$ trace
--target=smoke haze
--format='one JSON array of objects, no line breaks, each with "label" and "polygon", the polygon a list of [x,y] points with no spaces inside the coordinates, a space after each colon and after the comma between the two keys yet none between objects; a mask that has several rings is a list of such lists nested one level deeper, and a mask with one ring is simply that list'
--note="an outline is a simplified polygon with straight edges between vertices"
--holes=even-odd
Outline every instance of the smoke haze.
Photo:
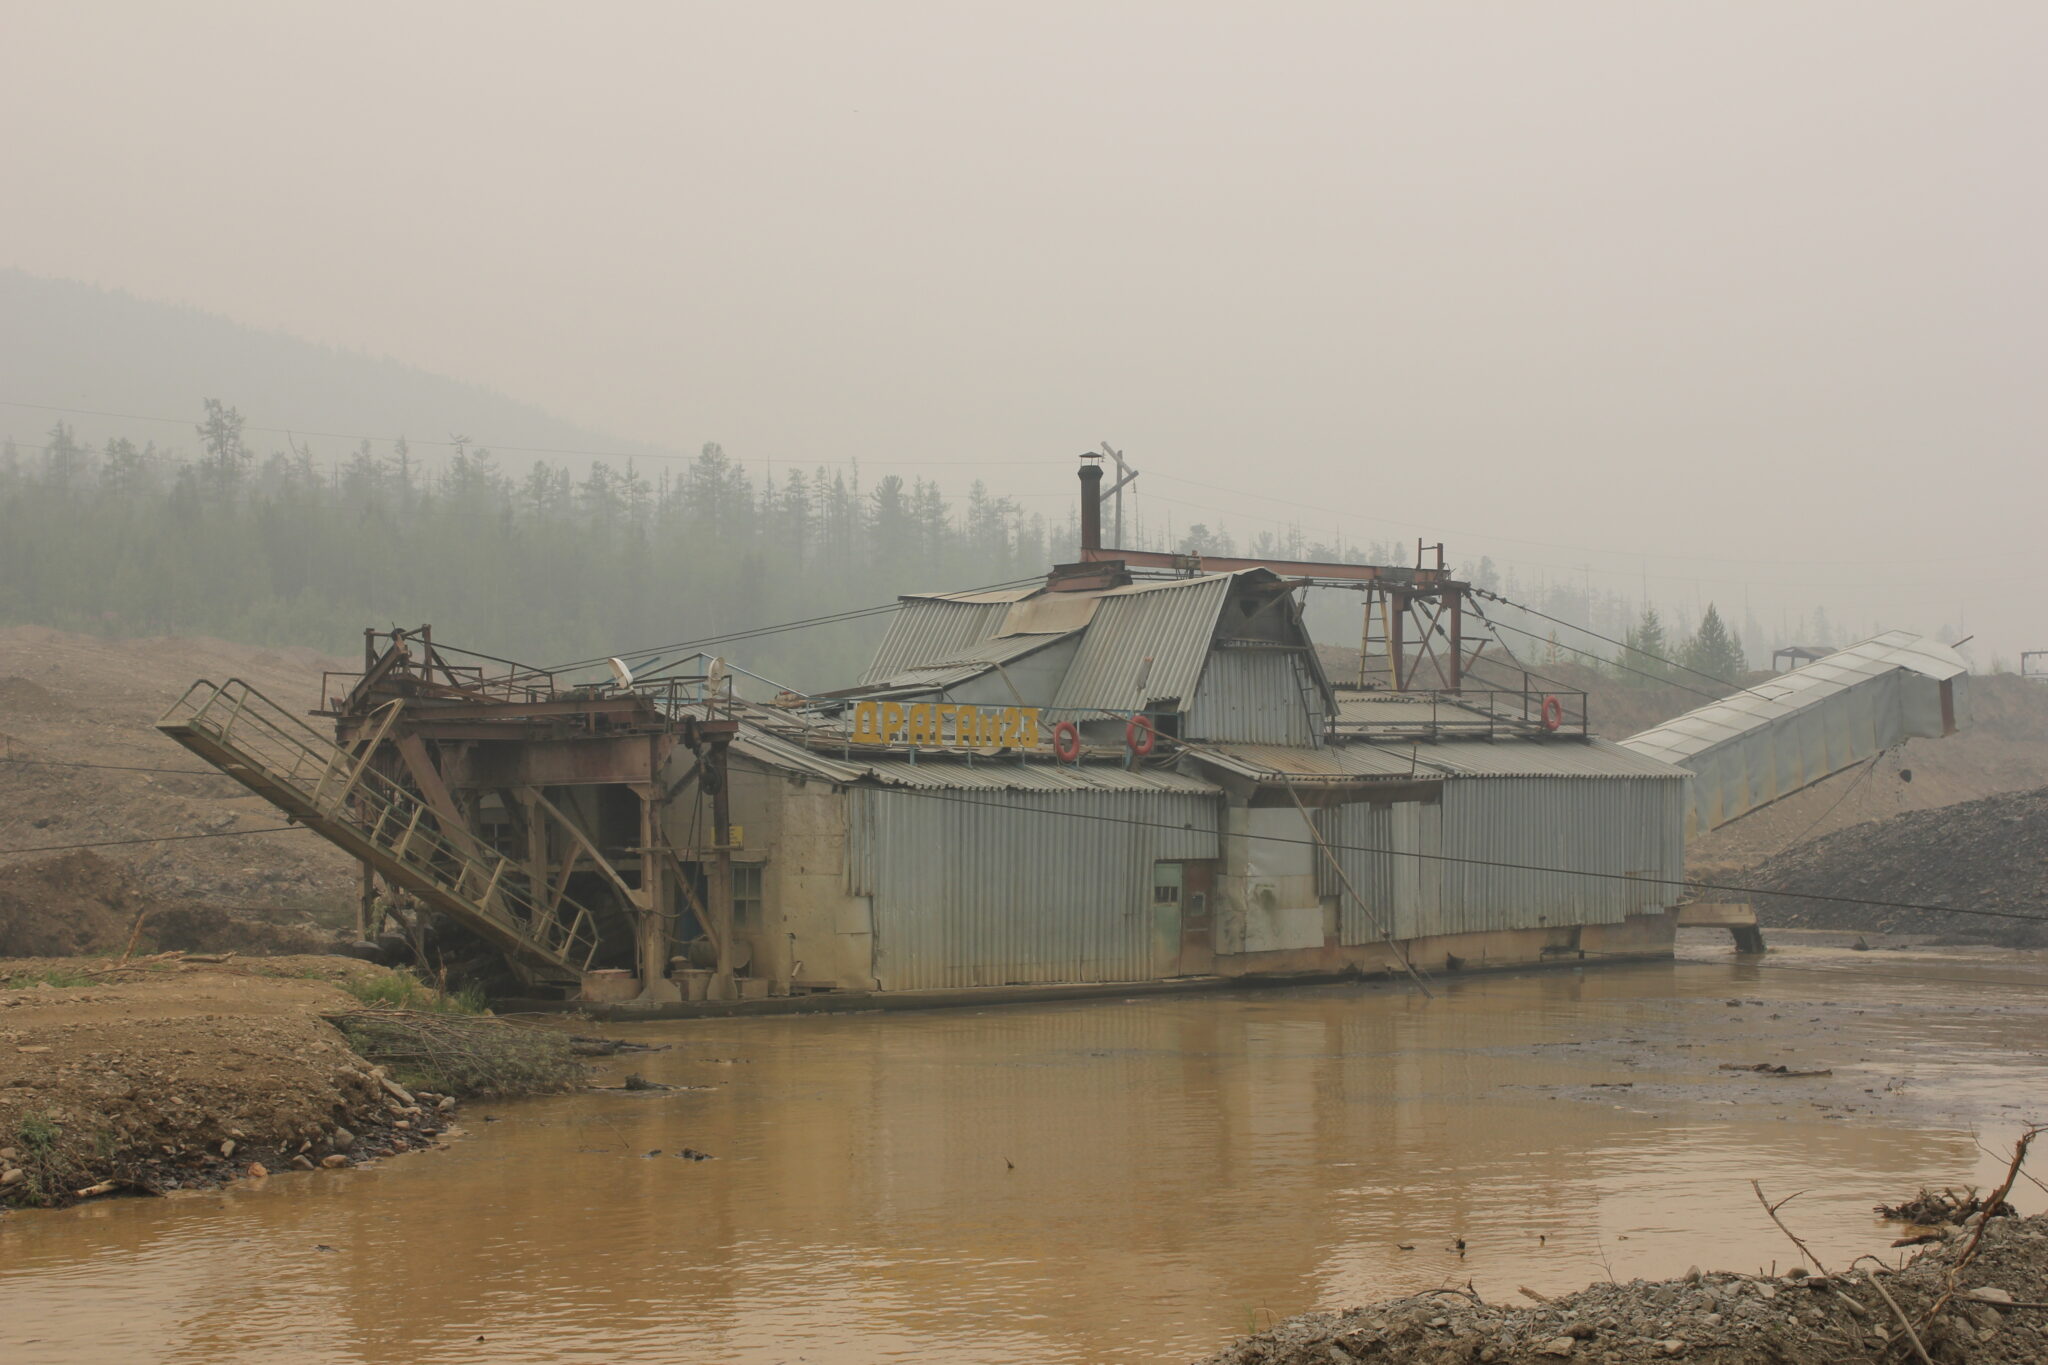
[{"label": "smoke haze", "polygon": [[[2035,3],[1690,5],[528,5],[12,4],[0,143],[0,265],[129,291],[481,384],[623,442],[688,452],[713,439],[749,468],[849,463],[989,487],[1062,524],[1073,502],[1072,455],[1108,436],[1143,470],[1135,507],[1153,538],[1223,521],[1242,539],[1296,524],[1314,541],[1449,540],[1451,557],[1694,609],[1714,598],[1737,624],[1825,606],[1855,632],[1876,624],[1977,633],[1979,662],[2048,644],[2035,558],[2044,410],[2044,9]],[[120,364],[58,396],[0,379],[0,400],[134,411],[147,380]],[[225,371],[212,391],[260,421],[299,421]],[[50,414],[0,407],[0,431],[35,440]]]}]

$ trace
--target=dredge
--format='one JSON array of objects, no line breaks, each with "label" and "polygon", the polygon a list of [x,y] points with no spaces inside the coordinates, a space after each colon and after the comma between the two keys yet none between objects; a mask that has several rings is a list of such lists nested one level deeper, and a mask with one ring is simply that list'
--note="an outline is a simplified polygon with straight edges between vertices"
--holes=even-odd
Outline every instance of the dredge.
[{"label": "dredge", "polygon": [[[1748,908],[1683,903],[1685,840],[1917,736],[1950,734],[1967,719],[1966,665],[1947,647],[1897,631],[1836,652],[1618,743],[1593,735],[1583,696],[1518,665],[1485,624],[1482,594],[1446,572],[1440,545],[1408,567],[1183,556],[1102,546],[1100,466],[1081,467],[1081,557],[1022,589],[906,596],[858,684],[825,694],[781,693],[704,656],[636,677],[623,660],[563,674],[439,645],[428,628],[366,632],[362,671],[324,678],[319,728],[238,681],[196,683],[158,724],[162,731],[361,862],[365,935],[391,903],[407,899],[500,954],[523,995],[682,1010],[707,1002],[830,994],[879,1002],[1260,978],[1443,971],[1668,956],[1680,924],[1723,925],[1760,950]],[[1302,613],[1307,589],[1351,592],[1362,605],[1358,675],[1327,677]]]}]

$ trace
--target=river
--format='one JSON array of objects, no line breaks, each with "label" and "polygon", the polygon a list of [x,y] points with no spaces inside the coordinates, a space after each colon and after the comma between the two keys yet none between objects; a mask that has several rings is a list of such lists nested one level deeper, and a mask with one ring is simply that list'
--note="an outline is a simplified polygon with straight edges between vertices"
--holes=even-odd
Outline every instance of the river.
[{"label": "river", "polygon": [[[1388,986],[1326,986],[973,1009],[642,1024],[605,1031],[669,1048],[607,1062],[602,1081],[635,1071],[676,1091],[592,1093],[464,1108],[467,1134],[441,1150],[351,1172],[283,1176],[222,1192],[0,1217],[0,1361],[59,1362],[1009,1362],[1188,1361],[1280,1316],[1467,1281],[1488,1298],[1567,1291],[1593,1280],[1791,1264],[1792,1249],[1761,1215],[1748,1181],[1796,1199],[1785,1216],[1829,1263],[1883,1248],[1894,1233],[1870,1208],[1928,1182],[1992,1182],[2013,1132],[2048,1113],[2048,964],[2041,955],[1952,948],[1871,953],[1790,945],[1759,963],[1732,960],[1722,939],[1687,939],[1678,962],[1445,980],[1436,1000]],[[1761,1061],[1832,1076],[1773,1078],[1721,1069]]]}]

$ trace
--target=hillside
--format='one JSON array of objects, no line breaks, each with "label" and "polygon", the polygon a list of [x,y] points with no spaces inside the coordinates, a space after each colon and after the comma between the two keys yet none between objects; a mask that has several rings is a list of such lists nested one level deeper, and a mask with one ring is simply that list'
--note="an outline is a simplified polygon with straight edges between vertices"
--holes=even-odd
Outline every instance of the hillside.
[{"label": "hillside", "polygon": [[[307,649],[266,650],[203,638],[109,641],[29,625],[0,629],[0,849],[22,849],[167,835],[220,834],[284,824],[275,810],[156,733],[151,725],[197,677],[240,677],[285,703],[309,709],[317,699],[321,668],[338,666]],[[6,859],[7,884],[16,894],[63,913],[86,938],[142,901],[194,903],[235,913],[242,918],[295,926],[315,918],[330,927],[352,922],[357,875],[354,864],[335,848],[302,831],[233,838],[198,838]]]},{"label": "hillside", "polygon": [[[306,433],[408,437],[416,443],[443,442],[456,432],[503,450],[513,446],[650,455],[658,451],[547,413],[530,403],[382,357],[319,345],[280,333],[259,330],[189,307],[148,301],[86,284],[0,269],[0,373],[7,377],[0,401],[175,419],[176,423],[78,415],[0,404],[0,437],[34,445],[60,417],[84,429],[95,442],[117,437],[190,449],[203,398],[214,397],[239,408],[252,432],[295,430],[322,458],[343,456],[356,442]],[[506,464],[521,469],[530,459],[507,450]]]}]

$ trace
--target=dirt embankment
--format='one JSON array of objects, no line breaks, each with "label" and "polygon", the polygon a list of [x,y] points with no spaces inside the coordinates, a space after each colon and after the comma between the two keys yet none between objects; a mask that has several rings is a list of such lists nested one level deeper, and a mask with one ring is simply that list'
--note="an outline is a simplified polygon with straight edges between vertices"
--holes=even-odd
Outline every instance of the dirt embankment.
[{"label": "dirt embankment", "polygon": [[[157,733],[152,725],[195,679],[239,677],[290,707],[309,710],[317,704],[322,669],[342,666],[308,649],[266,650],[208,638],[111,640],[37,627],[0,628],[0,848],[13,849],[170,835],[221,834],[284,823],[273,809]],[[202,838],[97,850],[135,892],[163,901],[196,903],[269,922],[341,927],[351,919],[357,872],[346,856],[307,832],[297,831],[240,838]],[[14,878],[25,860],[11,857],[0,868]],[[88,885],[78,898],[99,900]]]},{"label": "dirt embankment", "polygon": [[335,957],[284,957],[211,965],[162,961],[119,968],[95,960],[0,961],[0,1204],[68,1203],[85,1191],[164,1191],[236,1178],[348,1165],[432,1142],[448,1121],[438,1096],[400,1097],[321,1016],[359,1006],[336,983],[380,969]]},{"label": "dirt embankment", "polygon": [[[1699,1274],[1660,1283],[1599,1284],[1565,1298],[1521,1305],[1484,1304],[1464,1291],[1441,1290],[1345,1311],[1304,1315],[1244,1340],[1210,1359],[1209,1365],[1338,1365],[1354,1361],[1433,1365],[1549,1365],[1568,1360],[1622,1363],[1679,1360],[1709,1365],[1837,1365],[1842,1362],[1932,1360],[1942,1365],[2039,1365],[2048,1352],[2048,1216],[1991,1219],[1973,1259],[1961,1265],[1967,1235],[1941,1243],[1897,1271],[1842,1276]],[[1912,1322],[1918,1349],[1908,1338],[1899,1313]]]},{"label": "dirt embankment", "polygon": [[168,950],[278,954],[329,952],[338,935],[302,909],[257,903],[222,906],[210,900],[168,897],[148,892],[146,880],[133,868],[88,849],[9,863],[0,872],[0,957],[59,957],[120,953],[133,944],[138,956]]},{"label": "dirt embankment", "polygon": [[[1785,893],[1755,898],[1760,920],[1767,926],[1868,930],[1904,934],[1933,934],[1959,941],[1991,942],[2012,946],[2048,946],[2048,787],[1973,800],[1934,810],[1914,811],[1859,825],[1792,848],[1764,862],[1749,875],[1753,882]],[[1810,898],[1823,895],[1899,901],[1995,912],[2012,918],[1838,903]]]}]

